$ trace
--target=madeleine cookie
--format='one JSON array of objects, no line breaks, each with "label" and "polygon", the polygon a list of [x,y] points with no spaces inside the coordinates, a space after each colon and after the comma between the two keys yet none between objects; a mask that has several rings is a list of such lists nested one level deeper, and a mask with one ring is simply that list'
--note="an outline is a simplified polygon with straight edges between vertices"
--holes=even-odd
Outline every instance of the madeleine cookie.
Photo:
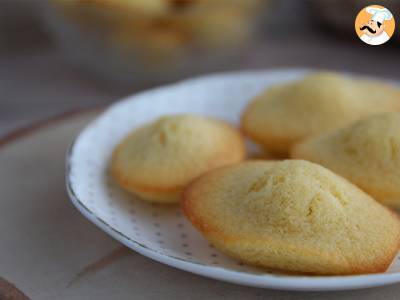
[{"label": "madeleine cookie", "polygon": [[383,204],[400,207],[400,113],[386,113],[364,118],[344,128],[330,132],[314,138],[309,139],[295,146],[292,150],[291,157],[306,159],[320,164],[334,171],[350,180]]},{"label": "madeleine cookie", "polygon": [[156,202],[169,203],[178,202],[182,190],[185,185],[203,173],[211,169],[240,161],[245,157],[245,148],[244,141],[239,132],[229,125],[221,121],[192,115],[176,115],[163,117],[152,123],[139,128],[129,135],[114,151],[111,164],[112,173],[119,185],[129,191],[138,195],[145,200]]},{"label": "madeleine cookie", "polygon": [[400,110],[400,90],[376,81],[352,78],[334,73],[315,73],[298,81],[269,88],[263,93],[255,98],[247,107],[242,118],[242,127],[245,134],[267,149],[282,153],[287,153],[293,144],[310,136],[345,125],[359,118],[373,113]]},{"label": "madeleine cookie", "polygon": [[285,271],[314,274],[354,274],[384,272],[388,267],[397,253],[400,241],[400,222],[395,214],[377,202],[350,182],[319,165],[300,160],[286,160],[277,162],[257,161],[249,161],[213,170],[196,180],[185,189],[182,202],[183,211],[192,223],[212,244],[225,253],[246,263]]}]

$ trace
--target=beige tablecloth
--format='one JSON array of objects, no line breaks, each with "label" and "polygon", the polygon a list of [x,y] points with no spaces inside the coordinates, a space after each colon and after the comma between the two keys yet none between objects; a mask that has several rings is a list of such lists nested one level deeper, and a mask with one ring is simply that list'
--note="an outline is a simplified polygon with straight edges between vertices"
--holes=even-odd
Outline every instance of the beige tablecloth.
[{"label": "beige tablecloth", "polygon": [[[122,246],[89,222],[70,204],[64,186],[64,158],[66,150],[74,136],[95,114],[85,113],[59,121],[50,123],[43,127],[0,146],[0,276],[15,286],[32,299],[219,299],[223,298],[232,299],[322,299],[399,299],[400,291],[400,284],[378,288],[353,291],[313,293],[277,291],[239,286],[201,277],[160,264],[138,254]],[[2,294],[0,285],[0,300]]]}]

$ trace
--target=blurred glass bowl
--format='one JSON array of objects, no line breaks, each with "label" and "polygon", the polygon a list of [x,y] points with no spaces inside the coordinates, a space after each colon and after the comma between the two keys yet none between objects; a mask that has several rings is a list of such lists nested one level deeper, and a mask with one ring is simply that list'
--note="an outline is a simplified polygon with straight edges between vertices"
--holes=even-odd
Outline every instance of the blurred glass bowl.
[{"label": "blurred glass bowl", "polygon": [[45,4],[41,12],[42,18],[57,42],[72,59],[81,65],[89,68],[101,77],[123,84],[133,84],[141,86],[173,81],[190,75],[222,69],[237,59],[251,43],[261,20],[266,2],[265,0],[52,0]]}]

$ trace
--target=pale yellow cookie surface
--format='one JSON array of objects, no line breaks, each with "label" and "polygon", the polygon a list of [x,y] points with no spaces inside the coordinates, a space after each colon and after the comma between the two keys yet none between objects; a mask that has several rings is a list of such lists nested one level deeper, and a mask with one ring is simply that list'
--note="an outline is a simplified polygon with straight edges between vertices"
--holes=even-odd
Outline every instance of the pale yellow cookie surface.
[{"label": "pale yellow cookie surface", "polygon": [[227,254],[247,263],[285,271],[314,274],[353,274],[382,272],[386,270],[398,251],[400,239],[400,224],[397,216],[347,180],[316,164],[300,160],[287,160],[278,162],[254,161],[244,162],[214,170],[199,178],[186,189],[183,196],[182,206],[186,215],[195,227],[212,243],[219,249]]},{"label": "pale yellow cookie surface", "polygon": [[213,119],[191,115],[175,115],[163,117],[152,123],[139,128],[132,133],[115,149],[111,164],[112,173],[117,182],[125,189],[138,195],[143,199],[156,202],[178,202],[183,187],[201,174],[213,168],[237,162],[243,159],[245,155],[245,147],[243,139],[238,131],[226,123]]},{"label": "pale yellow cookie surface", "polygon": [[373,113],[400,110],[400,90],[380,82],[348,77],[334,73],[325,72],[312,74],[298,81],[269,88],[263,93],[255,98],[247,107],[242,118],[242,127],[245,134],[267,149],[283,153],[287,153],[293,144],[313,135],[345,125],[359,118]]},{"label": "pale yellow cookie surface", "polygon": [[318,163],[347,178],[354,183],[370,194],[377,200],[385,204],[397,207],[400,207],[400,113],[386,113],[364,118],[344,128],[330,132],[320,136],[306,140],[293,148],[291,157],[304,159]]}]

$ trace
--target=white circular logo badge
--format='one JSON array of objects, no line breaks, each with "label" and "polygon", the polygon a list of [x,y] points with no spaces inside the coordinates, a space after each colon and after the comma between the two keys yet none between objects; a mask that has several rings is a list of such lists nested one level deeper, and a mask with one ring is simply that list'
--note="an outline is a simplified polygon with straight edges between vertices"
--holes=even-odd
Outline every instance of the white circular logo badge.
[{"label": "white circular logo badge", "polygon": [[385,43],[391,38],[394,33],[395,29],[395,20],[393,14],[386,8],[382,6],[378,5],[371,5],[362,9],[357,16],[355,22],[355,30],[359,38],[364,42],[369,45],[380,45]]}]

